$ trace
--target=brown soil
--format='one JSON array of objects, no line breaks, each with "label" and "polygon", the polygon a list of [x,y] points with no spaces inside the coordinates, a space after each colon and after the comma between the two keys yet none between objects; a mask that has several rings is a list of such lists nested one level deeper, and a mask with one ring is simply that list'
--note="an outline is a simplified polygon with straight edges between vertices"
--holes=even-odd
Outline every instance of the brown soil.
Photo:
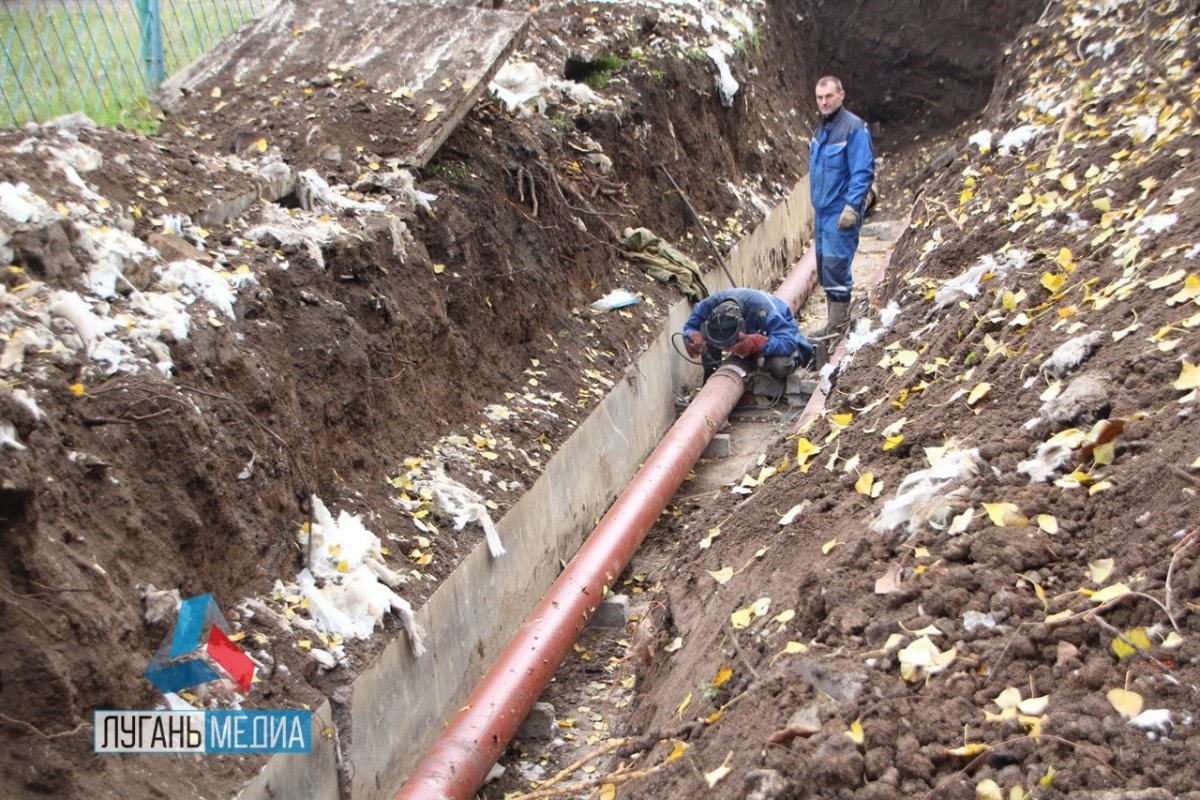
[{"label": "brown soil", "polygon": [[[957,3],[863,3],[833,26],[826,2],[755,6],[762,37],[730,61],[743,87],[728,110],[717,100],[711,63],[687,54],[705,42],[697,21],[639,6],[540,5],[522,50],[559,75],[570,56],[620,54],[627,63],[601,92],[619,107],[552,106],[545,116],[512,116],[493,100],[480,101],[417,179],[418,189],[439,195],[431,213],[393,202],[388,215],[332,216],[351,233],[320,249],[248,243],[245,231],[272,211],[261,206],[191,242],[199,257],[254,274],[229,320],[195,303],[189,338],[170,341],[171,375],[148,366],[111,374],[72,346],[29,348],[21,368],[8,370],[0,410],[26,449],[0,448],[0,511],[3,527],[0,785],[5,796],[230,796],[262,761],[92,756],[91,710],[149,707],[161,699],[140,674],[167,628],[146,622],[138,585],[213,593],[267,668],[245,705],[288,708],[334,694],[399,626],[392,619],[368,643],[348,643],[350,662],[327,672],[277,630],[241,618],[234,605],[295,577],[305,558],[295,539],[317,494],[330,508],[363,515],[388,547],[391,568],[414,575],[401,593],[418,606],[481,535],[476,527],[431,536],[429,564],[408,561],[419,534],[387,481],[452,434],[493,438],[498,459],[451,462],[453,475],[506,509],[603,391],[632,361],[677,295],[619,257],[614,231],[643,224],[707,263],[712,259],[660,170],[664,164],[725,245],[762,215],[723,187],[726,179],[772,203],[807,169],[811,84],[820,72],[844,75],[851,108],[878,124],[883,212],[898,216],[924,187],[892,266],[888,293],[904,310],[884,340],[859,352],[838,379],[829,411],[855,415],[833,442],[827,417],[802,434],[824,449],[807,473],[797,469],[794,436],[768,457],[793,466],[748,499],[727,493],[703,507],[690,503],[654,536],[671,565],[646,592],[670,608],[684,648],[638,671],[635,713],[611,732],[672,733],[690,744],[682,758],[623,789],[628,796],[891,797],[971,797],[984,777],[1046,797],[1117,786],[1184,796],[1194,788],[1199,577],[1194,540],[1194,405],[1171,385],[1198,355],[1193,303],[1165,304],[1185,283],[1152,290],[1144,282],[1176,269],[1195,274],[1197,194],[1171,195],[1193,182],[1197,30],[1179,3],[1145,13],[1128,3],[1100,16],[1085,2],[1057,5],[1032,29],[1042,5],[1012,1],[976,9]],[[162,235],[155,214],[200,212],[213,192],[251,186],[238,164],[218,152],[246,128],[246,119],[199,114],[185,104],[156,137],[83,129],[77,139],[104,154],[104,168],[82,175],[100,202],[56,169],[45,148],[69,146],[54,129],[3,132],[0,180],[27,183],[69,220],[32,231],[9,227],[15,267],[5,274],[4,334],[30,324],[55,288],[79,289],[90,261],[75,225]],[[923,449],[953,442],[978,451],[988,466],[952,502],[977,511],[965,534],[878,535],[869,526],[904,476],[927,466]],[[1030,483],[1015,470],[1055,430],[1099,417],[1125,420],[1108,465],[1092,467],[1089,480],[1111,482],[1106,492]],[[1028,427],[1046,382],[1024,385],[1078,321],[1105,339],[1079,371],[1100,376],[1105,396],[1076,420]],[[321,99],[345,159],[325,174],[350,182],[371,163],[370,137],[407,121],[362,111],[382,90],[350,81]],[[1029,263],[932,315],[926,293],[1006,244],[1029,251]],[[940,650],[957,643],[957,660],[929,679],[902,681],[887,636],[934,625]],[[1127,596],[1095,618],[1045,625],[1046,613],[1085,605],[1089,561],[1113,558],[1113,578],[1151,597]],[[984,724],[983,713],[1005,686],[1051,697],[1038,740],[1021,723]],[[1104,694],[1127,687],[1173,715],[1169,734],[1154,737],[1121,721]],[[1047,132],[1014,156],[965,148],[965,136],[985,126],[1000,135],[1026,121],[1044,124]],[[1059,532],[991,525],[981,502],[1014,502],[1026,517],[1054,514]],[[585,306],[617,286],[640,291],[645,301],[625,314],[590,315]],[[1152,628],[1152,655],[1117,658],[1109,629]],[[769,745],[797,710],[817,705],[820,732]],[[768,544],[773,554],[721,588],[703,571],[743,563]],[[885,488],[874,501],[854,491],[857,474],[840,468],[852,454]],[[1053,296],[1041,283],[1065,246],[1078,267]],[[728,614],[770,596],[771,614],[735,634]],[[243,107],[269,109],[277,87],[239,86]],[[1159,138],[1135,140],[1126,121],[1144,112],[1157,117]],[[1144,280],[1105,305],[1095,300],[1128,269]],[[613,160],[610,174],[579,158],[587,136]],[[1133,220],[1172,209],[1178,223],[1152,235]],[[1008,203],[1055,188],[1064,204],[1058,209]],[[877,366],[887,353],[919,351],[906,373]],[[134,286],[110,301],[118,311],[155,279],[126,272]],[[695,550],[696,534],[731,515],[710,551]],[[808,500],[807,516],[781,533],[777,514]],[[997,627],[964,631],[964,611],[990,612]],[[875,594],[875,582],[895,563],[903,580],[894,592]],[[883,452],[880,431],[904,417],[903,442]],[[993,746],[977,759],[947,753],[965,739]],[[1042,87],[1063,109],[1032,111],[1029,93]],[[315,164],[277,135],[279,154],[301,168]],[[493,423],[482,412],[491,403],[510,406],[513,418]],[[731,773],[710,790],[705,779],[728,755]],[[1168,607],[1183,646],[1164,650]],[[666,742],[643,750],[641,768],[672,751]],[[789,639],[806,643],[807,653],[772,659]],[[525,396],[556,404],[557,419],[538,413]],[[955,391],[991,386],[970,408]],[[796,613],[784,631],[767,621],[786,608]],[[1089,28],[1069,27],[1073,10],[1097,18]],[[1003,292],[1024,289],[1019,309],[1004,307]],[[1109,54],[1133,72],[1115,82]],[[25,390],[43,414],[39,417],[12,390]],[[870,64],[855,52],[856,41],[874,48]],[[736,697],[716,722],[696,723]],[[724,663],[734,677],[710,687]],[[862,744],[843,734],[858,719]],[[1071,171],[1079,189],[1054,183]]]}]

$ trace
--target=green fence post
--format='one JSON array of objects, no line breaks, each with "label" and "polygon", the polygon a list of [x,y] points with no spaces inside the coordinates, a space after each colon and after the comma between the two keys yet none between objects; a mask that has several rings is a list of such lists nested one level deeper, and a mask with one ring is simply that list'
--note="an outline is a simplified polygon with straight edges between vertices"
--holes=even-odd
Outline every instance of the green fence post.
[{"label": "green fence post", "polygon": [[141,36],[141,55],[146,71],[146,79],[151,88],[157,88],[165,78],[165,63],[162,38],[162,22],[160,0],[136,0]]}]

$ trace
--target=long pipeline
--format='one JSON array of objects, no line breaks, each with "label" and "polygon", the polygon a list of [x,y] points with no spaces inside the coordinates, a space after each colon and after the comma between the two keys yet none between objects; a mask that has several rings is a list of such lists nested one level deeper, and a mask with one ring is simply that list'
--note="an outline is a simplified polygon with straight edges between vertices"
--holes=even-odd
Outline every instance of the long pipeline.
[{"label": "long pipeline", "polygon": [[[734,360],[720,366],[669,430],[520,628],[398,792],[395,800],[471,800],[584,629],[605,594],[626,567],[642,541],[743,394],[745,371]],[[815,284],[815,253],[811,247],[775,293],[795,310]]]}]

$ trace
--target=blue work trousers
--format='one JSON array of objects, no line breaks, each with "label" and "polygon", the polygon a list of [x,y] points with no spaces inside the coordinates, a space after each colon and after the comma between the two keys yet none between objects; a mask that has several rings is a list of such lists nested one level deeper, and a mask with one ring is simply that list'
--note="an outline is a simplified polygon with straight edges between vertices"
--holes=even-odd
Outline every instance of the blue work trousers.
[{"label": "blue work trousers", "polygon": [[852,286],[851,266],[859,241],[861,223],[850,228],[840,229],[837,224],[841,209],[834,213],[816,213],[815,245],[817,254],[817,268],[818,278],[830,302],[850,302]]}]

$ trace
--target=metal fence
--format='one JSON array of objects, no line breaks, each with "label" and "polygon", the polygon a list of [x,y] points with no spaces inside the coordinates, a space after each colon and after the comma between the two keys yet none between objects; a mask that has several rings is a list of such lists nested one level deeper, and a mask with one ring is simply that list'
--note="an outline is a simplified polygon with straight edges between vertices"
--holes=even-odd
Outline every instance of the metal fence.
[{"label": "metal fence", "polygon": [[0,126],[16,126],[29,121],[41,121],[80,110],[100,123],[146,128],[156,124],[148,98],[167,76],[183,68],[257,14],[269,0],[0,0],[0,39],[4,47],[0,62]]}]

